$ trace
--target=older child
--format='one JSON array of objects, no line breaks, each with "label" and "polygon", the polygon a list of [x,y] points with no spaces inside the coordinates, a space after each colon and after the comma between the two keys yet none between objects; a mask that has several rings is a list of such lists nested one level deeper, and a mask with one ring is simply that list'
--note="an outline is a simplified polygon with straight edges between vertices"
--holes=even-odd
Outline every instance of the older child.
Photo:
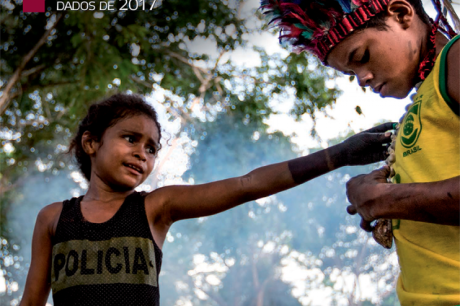
[{"label": "older child", "polygon": [[[290,40],[297,50],[311,52],[317,56],[327,65],[346,74],[355,75],[361,86],[368,86],[383,97],[404,98],[415,86],[417,90],[391,146],[393,151],[390,162],[394,168],[386,167],[352,179],[347,183],[347,194],[351,204],[346,210],[351,214],[359,214],[362,218],[361,227],[368,231],[373,230],[370,222],[380,218],[393,219],[393,230],[401,271],[397,286],[397,292],[402,305],[460,305],[460,243],[459,216],[460,188],[460,122],[459,118],[460,88],[460,40],[441,13],[439,0],[434,1],[439,17],[434,23],[428,18],[419,0],[325,0],[309,1],[305,0],[279,1],[263,1],[262,7],[274,17],[272,21],[282,28],[280,38]],[[391,173],[394,184],[386,183]],[[452,38],[450,42],[441,32]],[[441,27],[441,21],[446,28]]]},{"label": "older child", "polygon": [[157,153],[160,147],[161,130],[154,109],[138,96],[118,94],[90,107],[87,115],[81,123],[71,146],[81,170],[90,183],[85,196],[45,206],[38,215],[32,243],[32,260],[21,305],[44,305],[51,286],[55,305],[86,305],[159,305],[158,275],[161,267],[162,253],[161,249],[170,226],[178,220],[213,215],[249,201],[288,189],[342,166],[364,164],[384,159],[384,144],[390,142],[390,133],[382,133],[392,128],[393,123],[384,124],[356,135],[337,145],[304,157],[259,168],[244,176],[200,185],[163,187],[148,193],[137,193],[134,189],[142,183],[152,171]]}]

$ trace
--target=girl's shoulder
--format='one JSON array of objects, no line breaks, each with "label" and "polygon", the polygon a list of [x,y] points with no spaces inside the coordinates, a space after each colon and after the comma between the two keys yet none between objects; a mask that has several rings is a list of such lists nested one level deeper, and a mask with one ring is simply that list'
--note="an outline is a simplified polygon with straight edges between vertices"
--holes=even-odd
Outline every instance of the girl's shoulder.
[{"label": "girl's shoulder", "polygon": [[145,207],[147,215],[150,219],[154,222],[164,221],[165,214],[165,209],[167,205],[167,199],[169,195],[168,191],[171,188],[166,187],[162,187],[150,192],[144,194],[145,200]]},{"label": "girl's shoulder", "polygon": [[62,211],[63,206],[63,202],[57,202],[50,204],[42,208],[38,214],[37,219],[37,225],[48,229],[50,236],[53,236],[56,230],[57,225]]}]

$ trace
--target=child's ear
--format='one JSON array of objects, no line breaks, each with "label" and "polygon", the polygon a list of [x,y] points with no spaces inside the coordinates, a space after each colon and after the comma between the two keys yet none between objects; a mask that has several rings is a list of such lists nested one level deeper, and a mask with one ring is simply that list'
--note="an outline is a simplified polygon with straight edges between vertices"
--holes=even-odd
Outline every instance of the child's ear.
[{"label": "child's ear", "polygon": [[92,155],[95,153],[99,143],[98,142],[94,136],[88,131],[85,131],[82,136],[81,142],[83,150],[84,150],[86,154],[91,155]]},{"label": "child's ear", "polygon": [[396,21],[405,29],[409,28],[412,24],[415,13],[414,9],[408,1],[404,0],[391,0],[387,7],[387,13],[390,18],[395,18]]}]

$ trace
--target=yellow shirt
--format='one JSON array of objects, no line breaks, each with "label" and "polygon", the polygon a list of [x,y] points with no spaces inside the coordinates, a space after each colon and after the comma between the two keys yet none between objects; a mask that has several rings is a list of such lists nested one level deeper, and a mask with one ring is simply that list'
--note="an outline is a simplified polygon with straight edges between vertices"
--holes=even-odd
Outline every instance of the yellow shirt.
[{"label": "yellow shirt", "polygon": [[[448,49],[460,36],[457,36],[446,45],[437,59],[433,69],[419,89],[411,106],[406,114],[398,133],[395,151],[396,157],[394,183],[416,183],[440,181],[460,175],[460,122],[457,103],[449,98],[446,92],[446,57]],[[460,305],[460,227],[405,220],[393,220],[393,229],[401,271],[397,285],[397,293],[402,306],[411,305],[423,306],[448,305]]]}]

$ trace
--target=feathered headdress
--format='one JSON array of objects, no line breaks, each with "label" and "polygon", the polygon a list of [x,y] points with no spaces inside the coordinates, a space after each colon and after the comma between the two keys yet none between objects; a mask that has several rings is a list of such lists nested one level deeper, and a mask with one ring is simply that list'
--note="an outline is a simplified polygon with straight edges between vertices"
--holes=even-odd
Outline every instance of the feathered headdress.
[{"label": "feathered headdress", "polygon": [[[270,24],[279,26],[281,30],[280,35],[280,41],[289,41],[294,47],[294,51],[299,53],[305,50],[316,55],[323,63],[330,50],[355,30],[363,25],[371,18],[385,10],[391,0],[261,0],[261,8],[266,15],[271,19]],[[435,21],[435,31],[439,29],[450,37],[456,36],[456,32],[452,29],[442,11],[440,0],[432,0],[439,17]],[[446,8],[450,11],[454,21],[460,24],[454,10],[451,7],[449,0],[443,0]]]},{"label": "feathered headdress", "polygon": [[274,24],[280,27],[280,41],[290,41],[294,47],[294,51],[299,52],[306,50],[316,55],[323,61],[330,50],[352,32],[364,24],[371,18],[384,10],[387,6],[390,0],[261,0],[261,8],[271,19],[270,24]]}]

